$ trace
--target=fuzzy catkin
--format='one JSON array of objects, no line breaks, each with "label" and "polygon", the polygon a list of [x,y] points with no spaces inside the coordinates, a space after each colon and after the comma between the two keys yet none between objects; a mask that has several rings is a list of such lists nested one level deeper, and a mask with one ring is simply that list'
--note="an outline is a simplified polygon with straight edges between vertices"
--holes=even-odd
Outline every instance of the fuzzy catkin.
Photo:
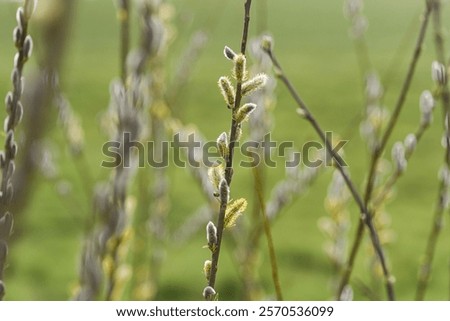
[{"label": "fuzzy catkin", "polygon": [[[127,160],[130,166],[126,167],[123,163],[116,166],[108,182],[97,185],[94,209],[101,221],[93,229],[91,235],[87,238],[80,269],[80,286],[75,296],[77,300],[92,300],[98,298],[102,289],[97,286],[98,282],[93,279],[95,275],[87,272],[91,269],[98,271],[98,265],[102,266],[101,273],[101,283],[106,285],[106,300],[118,298],[124,283],[122,269],[123,250],[127,244],[129,226],[128,221],[133,212],[128,193],[128,187],[134,177],[136,169],[136,155],[127,150],[120,149],[119,153],[122,160]],[[160,21],[151,14],[155,11],[156,2],[149,0],[143,2],[142,12],[144,20],[142,41],[139,48],[128,54],[126,65],[128,66],[129,72],[125,83],[121,80],[113,81],[110,90],[111,101],[110,111],[117,119],[116,125],[111,134],[113,140],[124,144],[125,134],[132,141],[139,140],[143,133],[145,116],[150,102],[148,79],[145,74],[145,66],[150,56],[161,50],[164,31],[161,27]]]},{"label": "fuzzy catkin", "polygon": [[14,30],[13,35],[14,44],[17,48],[17,52],[14,57],[14,64],[11,79],[13,90],[7,93],[5,99],[5,104],[7,115],[4,121],[4,129],[6,136],[4,150],[0,155],[0,167],[2,175],[0,194],[0,202],[1,206],[0,211],[0,300],[2,300],[5,294],[4,272],[8,250],[8,241],[12,230],[13,222],[13,218],[12,214],[9,210],[13,195],[14,190],[12,182],[12,178],[15,171],[15,159],[18,150],[18,146],[15,140],[15,130],[21,121],[24,112],[24,108],[21,102],[22,93],[24,89],[23,72],[24,65],[31,55],[33,46],[32,38],[28,34],[28,24],[36,5],[36,0],[25,0],[23,8],[19,7],[16,13],[17,26]]}]

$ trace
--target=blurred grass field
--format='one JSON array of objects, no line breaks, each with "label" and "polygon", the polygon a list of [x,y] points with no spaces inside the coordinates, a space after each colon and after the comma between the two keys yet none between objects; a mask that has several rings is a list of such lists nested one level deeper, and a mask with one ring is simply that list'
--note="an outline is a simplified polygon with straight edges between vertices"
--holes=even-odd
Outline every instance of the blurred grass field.
[{"label": "blurred grass field", "polygon": [[[290,77],[325,129],[332,131],[349,140],[345,152],[352,177],[362,189],[369,160],[366,149],[360,137],[358,118],[364,105],[363,88],[352,41],[348,36],[349,23],[342,14],[342,1],[286,0],[269,1],[268,28],[275,40],[275,50]],[[30,203],[14,224],[21,229],[10,249],[9,265],[6,271],[9,300],[64,300],[69,298],[77,280],[77,272],[86,218],[92,213],[91,200],[86,197],[82,180],[76,171],[59,129],[53,125],[49,137],[55,146],[60,177],[71,184],[71,194],[64,198],[57,194],[54,182],[39,176],[33,184],[34,192]],[[118,75],[118,29],[113,1],[79,0],[62,77],[64,90],[74,109],[81,117],[86,139],[86,152],[91,170],[98,181],[108,177],[108,169],[99,167],[102,159],[101,147],[108,137],[100,130],[99,117],[109,104],[109,82]],[[174,70],[178,58],[192,33],[200,29],[213,30],[206,46],[196,65],[189,85],[184,92],[179,108],[185,123],[195,123],[207,139],[215,140],[218,134],[228,126],[228,118],[216,85],[217,77],[229,73],[230,65],[222,58],[223,45],[238,48],[242,25],[242,1],[231,0],[225,1],[172,0],[176,13],[176,40],[169,53],[169,70]],[[436,109],[433,126],[425,135],[408,165],[408,170],[397,186],[395,198],[387,205],[396,239],[385,249],[396,281],[397,298],[411,301],[415,291],[418,267],[431,225],[438,187],[437,174],[443,158],[441,111]],[[327,215],[322,202],[332,173],[329,169],[313,186],[307,194],[285,210],[273,226],[273,234],[279,265],[282,289],[287,300],[326,300],[333,297],[329,289],[331,266],[323,250],[324,237],[318,226],[318,218]],[[366,37],[374,66],[383,81],[389,82],[384,102],[391,110],[399,91],[414,45],[424,1],[395,0],[366,1],[365,12],[370,25]],[[169,245],[157,300],[200,300],[204,283],[202,266],[209,253],[204,248],[203,227],[192,240],[181,246]],[[418,101],[422,89],[433,89],[429,68],[435,56],[430,29],[403,113],[389,145],[416,129],[420,117]],[[189,187],[189,174],[182,169],[170,168],[171,206],[169,225],[172,231],[205,201],[199,191]],[[286,90],[279,84],[273,136],[279,140],[293,140],[299,145],[316,137],[308,124],[295,117],[294,105]],[[16,2],[0,1],[0,95],[11,89],[9,81],[13,56],[12,31],[15,25]],[[449,294],[449,257],[450,231],[446,225],[439,240],[427,300],[446,300]],[[225,244],[218,281],[222,300],[240,299],[240,285],[232,256],[232,244]],[[251,198],[252,183],[250,170],[239,167],[236,171],[233,193]],[[261,242],[262,262],[260,271],[267,293],[273,293],[270,275],[270,267],[265,242]],[[360,253],[353,279],[369,282],[365,246]],[[269,189],[284,175],[284,168],[269,169]],[[34,68],[42,49],[37,35],[33,60],[26,68],[28,72]],[[254,3],[251,32],[255,34],[258,23],[258,0]],[[350,208],[355,229],[358,213],[353,203]],[[362,292],[355,287],[355,299],[366,299]],[[446,5],[444,17],[450,13]]]}]

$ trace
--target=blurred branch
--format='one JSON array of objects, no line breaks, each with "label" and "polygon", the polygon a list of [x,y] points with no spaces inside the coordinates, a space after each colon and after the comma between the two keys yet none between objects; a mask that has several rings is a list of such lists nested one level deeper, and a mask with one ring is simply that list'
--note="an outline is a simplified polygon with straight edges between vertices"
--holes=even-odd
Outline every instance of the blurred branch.
[{"label": "blurred branch", "polygon": [[[50,10],[41,19],[37,11],[36,23],[40,32],[40,41],[42,48],[42,56],[38,58],[39,69],[36,74],[31,76],[24,94],[24,103],[28,106],[24,118],[22,149],[24,153],[18,159],[17,170],[13,183],[16,188],[15,194],[14,211],[20,213],[27,205],[34,191],[33,182],[37,169],[36,148],[39,148],[40,140],[45,136],[48,129],[51,125],[51,118],[54,114],[50,108],[55,97],[55,81],[59,78],[69,39],[68,35],[71,28],[77,0],[67,0],[60,6],[61,10]],[[37,43],[37,49],[41,48]]]},{"label": "blurred branch", "polygon": [[178,60],[179,62],[172,81],[167,90],[166,98],[168,105],[173,107],[177,105],[181,97],[181,93],[188,83],[192,75],[192,73],[196,63],[200,57],[202,52],[208,41],[208,34],[202,31],[198,31],[193,34],[187,47],[184,52]]},{"label": "blurred branch", "polygon": [[[237,248],[238,257],[240,260],[241,269],[240,270],[244,288],[243,296],[245,300],[261,299],[261,284],[257,281],[258,261],[258,255],[260,251],[259,242],[261,236],[264,231],[263,222],[270,221],[266,208],[266,169],[262,160],[267,156],[264,150],[261,146],[265,136],[269,133],[273,124],[273,119],[271,112],[275,104],[276,99],[274,92],[276,85],[276,81],[271,77],[269,77],[264,87],[250,95],[248,101],[258,106],[249,119],[249,127],[250,141],[258,143],[255,149],[259,159],[254,161],[252,174],[253,178],[253,195],[252,213],[246,234],[245,244],[241,244],[243,248]],[[270,60],[261,49],[260,44],[263,34],[249,41],[249,52],[250,56],[254,62],[252,69],[253,74],[264,74],[269,75],[272,68]],[[263,14],[267,6],[267,1],[259,1],[257,8],[259,14],[256,15],[258,28],[266,30],[266,22],[259,19],[264,19]],[[278,282],[273,277],[274,285]],[[232,235],[236,236],[241,233],[237,232]],[[276,261],[271,265],[276,267]],[[281,296],[281,290],[279,290],[279,299]],[[264,206],[264,214],[261,213]]]},{"label": "blurred branch", "polygon": [[[395,171],[388,179],[379,190],[379,193],[374,196],[373,199],[372,204],[374,212],[374,215],[376,215],[378,209],[385,201],[388,197],[397,182],[402,175],[404,171]],[[405,148],[407,151],[405,154],[405,160],[408,161],[413,155],[417,145],[421,140],[425,131],[429,126],[421,123],[415,133],[408,135],[404,142]]]},{"label": "blurred branch", "polygon": [[283,298],[279,277],[278,267],[271,229],[270,222],[266,210],[266,206],[262,190],[257,187],[261,186],[260,177],[258,172],[255,173],[255,178],[256,192],[259,203],[260,208],[260,212],[266,237],[269,254],[271,266],[272,276],[272,280],[274,284],[275,291],[277,300],[282,302]]},{"label": "blurred branch", "polygon": [[15,137],[15,130],[21,121],[24,112],[21,100],[24,87],[23,75],[23,71],[25,64],[31,56],[33,47],[33,42],[31,37],[28,33],[28,24],[36,6],[36,1],[32,0],[25,0],[23,7],[19,7],[16,14],[17,24],[13,33],[13,38],[17,51],[14,57],[14,62],[11,79],[13,89],[7,93],[5,101],[7,115],[4,122],[4,129],[6,136],[4,146],[4,150],[0,154],[1,184],[0,193],[0,300],[2,300],[5,294],[4,273],[8,251],[8,243],[13,226],[14,219],[11,209],[13,194],[15,187],[12,180],[15,169],[15,160],[17,153],[18,146]]},{"label": "blurred branch", "polygon": [[[105,284],[105,299],[110,300],[119,298],[124,287],[126,275],[120,274],[129,235],[129,217],[133,217],[134,205],[133,199],[129,195],[128,189],[135,174],[137,165],[136,155],[125,148],[121,148],[118,152],[119,158],[115,159],[109,181],[98,185],[94,197],[94,212],[101,220],[98,224],[91,227],[91,233],[87,236],[82,255],[79,280],[80,284],[75,296],[76,300],[89,300],[98,299],[101,294],[101,285]],[[149,89],[149,83],[145,73],[145,66],[151,54],[159,50],[162,29],[154,30],[151,23],[152,3],[145,3],[142,9],[143,16],[143,37],[139,48],[135,51],[124,54],[124,48],[129,49],[129,38],[125,33],[128,29],[128,11],[126,15],[126,26],[122,25],[122,30],[120,50],[122,67],[126,64],[128,74],[122,70],[121,80],[114,81],[111,86],[111,113],[117,120],[111,139],[124,147],[125,135],[131,141],[140,140],[143,135],[145,124],[145,116],[150,104]],[[125,13],[121,10],[128,9],[128,4],[124,2],[118,10],[119,18]],[[126,76],[126,83],[122,80]]]},{"label": "blurred branch", "polygon": [[358,62],[359,68],[361,75],[361,79],[365,79],[365,78],[372,68],[372,65],[369,53],[368,46],[365,35],[367,29],[368,23],[367,19],[363,13],[363,6],[364,2],[361,0],[346,0],[344,4],[344,14],[346,18],[350,21],[350,25],[349,34],[353,41],[355,49],[356,57]]},{"label": "blurred branch", "polygon": [[438,239],[444,223],[444,212],[448,209],[449,203],[448,197],[450,183],[450,92],[447,77],[446,58],[442,24],[442,15],[441,0],[432,0],[434,35],[434,41],[437,60],[432,66],[432,75],[438,86],[438,90],[443,109],[444,121],[443,120],[445,149],[443,165],[439,177],[440,181],[434,217],[432,221],[432,228],[428,237],[424,258],[419,267],[419,273],[415,299],[418,300],[424,300],[429,280],[431,276],[432,266]]},{"label": "blurred branch", "polygon": [[309,122],[325,145],[326,150],[332,157],[334,161],[333,164],[342,176],[360,211],[361,215],[361,222],[366,225],[369,231],[373,247],[381,263],[386,284],[386,290],[390,301],[395,299],[393,284],[393,279],[390,274],[386,261],[385,255],[381,246],[378,234],[372,220],[372,215],[368,210],[349,175],[343,166],[343,161],[340,155],[335,152],[330,142],[327,138],[323,130],[295,89],[285,74],[281,66],[275,56],[272,50],[272,43],[268,41],[262,46],[271,59],[275,68],[275,72],[279,78],[287,88],[299,108],[298,112],[300,116]]},{"label": "blurred branch", "polygon": [[[369,206],[375,182],[377,166],[399,117],[401,112],[414,75],[416,66],[420,56],[427,29],[429,18],[431,11],[431,4],[430,0],[426,0],[426,4],[419,33],[407,73],[395,106],[394,111],[379,143],[374,148],[371,159],[364,197],[364,205],[365,207]],[[355,260],[361,244],[364,233],[364,223],[360,221],[357,228],[354,240],[352,244],[350,255],[344,271],[338,291],[337,297],[340,297],[345,287],[348,283],[353,269]]]},{"label": "blurred branch", "polygon": [[[159,288],[159,282],[166,250],[168,231],[167,222],[171,204],[169,200],[169,179],[165,165],[155,165],[152,172],[147,170],[139,175],[139,200],[140,206],[133,223],[133,229],[136,233],[132,246],[132,270],[129,285],[132,300],[150,300],[155,296]],[[147,57],[135,65],[136,73],[144,73],[148,64],[148,72],[144,75],[148,80],[149,94],[151,98],[148,119],[147,134],[153,144],[151,149],[153,161],[157,164],[167,164],[167,151],[163,142],[167,142],[167,123],[170,118],[171,111],[165,100],[167,81],[164,67],[167,59],[167,50],[169,46],[169,39],[168,35],[171,24],[171,15],[162,14],[166,10],[170,10],[169,4],[164,1],[147,0],[142,2],[139,8],[140,24],[140,47],[132,54],[137,57]]]},{"label": "blurred branch", "polygon": [[383,153],[394,128],[397,122],[404,105],[415,71],[417,63],[420,57],[431,11],[431,1],[427,0],[424,14],[423,14],[421,27],[413,53],[413,55],[409,67],[393,112],[385,131],[378,146],[376,146],[372,156],[366,187],[364,198],[365,203],[367,206],[371,198],[374,185],[376,168],[379,160]]}]

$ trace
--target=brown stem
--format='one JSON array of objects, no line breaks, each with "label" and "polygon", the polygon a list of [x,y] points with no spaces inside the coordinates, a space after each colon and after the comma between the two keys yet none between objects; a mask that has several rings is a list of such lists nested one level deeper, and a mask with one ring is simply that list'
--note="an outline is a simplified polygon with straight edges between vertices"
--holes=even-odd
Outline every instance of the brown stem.
[{"label": "brown stem", "polygon": [[[216,247],[212,254],[211,269],[208,282],[208,286],[215,288],[216,279],[220,254],[224,225],[225,214],[227,206],[226,202],[221,202],[217,224],[217,242]],[[238,129],[239,125],[232,116],[231,124],[229,150],[229,154],[226,160],[225,178],[229,187],[231,186],[233,171],[233,156],[234,148],[237,138]],[[252,0],[246,0],[244,7],[244,24],[241,45],[241,54],[245,55],[248,36],[250,17],[250,12]],[[237,81],[235,104],[232,111],[234,113],[239,108],[242,98],[242,82]]]},{"label": "brown stem", "polygon": [[[272,236],[270,222],[267,216],[266,210],[266,206],[264,200],[262,190],[257,188],[256,191],[260,208],[260,212],[262,217],[264,230],[266,236],[269,253],[270,260],[271,264],[272,276],[272,281],[273,281],[276,294],[277,301],[283,301],[283,297],[280,283],[277,262],[276,255],[273,242],[273,238]],[[256,185],[261,185],[260,181],[261,177],[259,176],[257,171],[255,171],[255,175]]]},{"label": "brown stem", "polygon": [[[373,212],[375,216],[378,209],[384,202],[398,180],[402,176],[402,172],[395,172],[389,178],[385,184],[380,188],[380,192],[374,197],[372,202]],[[429,127],[428,124],[423,124],[421,123],[419,127],[414,134],[416,138],[416,144],[418,144],[422,137],[425,130]],[[411,158],[412,154],[413,153],[405,155],[407,162]]]},{"label": "brown stem", "polygon": [[[442,177],[439,185],[437,203],[433,219],[432,228],[428,237],[424,258],[420,266],[415,300],[424,300],[428,284],[431,274],[433,260],[438,239],[444,223],[444,213],[447,207],[445,203],[447,196],[449,187],[446,178]],[[431,4],[433,13],[435,48],[437,59],[439,62],[445,65],[445,50],[444,41],[442,35],[441,8],[441,0],[432,0]],[[447,122],[450,120],[450,92],[448,82],[444,85],[440,84],[441,97],[440,95],[444,116]],[[447,170],[450,168],[450,132],[444,121],[444,128],[446,140],[446,147],[444,157],[444,163]]]},{"label": "brown stem", "polygon": [[394,129],[404,105],[415,71],[417,63],[421,55],[422,47],[425,37],[431,11],[431,0],[426,0],[426,8],[424,13],[419,35],[417,39],[412,58],[404,81],[392,115],[389,121],[385,131],[378,146],[376,148],[373,154],[364,198],[367,205],[369,201],[373,191],[376,173],[377,164],[385,149],[388,141]]},{"label": "brown stem", "polygon": [[[420,56],[428,24],[431,8],[430,0],[426,0],[426,8],[423,16],[419,34],[417,39],[412,58],[410,62],[406,77],[404,81],[392,115],[385,131],[378,146],[374,150],[369,168],[369,174],[367,180],[364,198],[364,202],[365,206],[368,206],[371,198],[374,186],[376,174],[376,168],[394,128],[397,122],[402,109],[413,78],[416,66]],[[338,298],[341,296],[342,292],[349,281],[360,245],[364,234],[363,222],[360,221],[356,231],[355,237],[352,246],[351,253],[348,260],[347,265],[338,288]]]},{"label": "brown stem", "polygon": [[322,129],[317,121],[299,95],[285,74],[281,66],[271,50],[265,50],[271,59],[276,69],[276,73],[280,79],[287,88],[302,112],[304,118],[309,122],[325,145],[326,150],[332,157],[334,161],[333,163],[337,170],[339,171],[359,208],[361,215],[361,222],[367,226],[375,252],[376,252],[382,266],[384,277],[385,275],[386,289],[389,300],[395,300],[393,281],[386,263],[386,259],[381,246],[378,234],[372,220],[372,215],[367,209],[354,184],[345,170],[343,166],[343,159],[334,151],[330,141],[327,138],[325,133]]}]

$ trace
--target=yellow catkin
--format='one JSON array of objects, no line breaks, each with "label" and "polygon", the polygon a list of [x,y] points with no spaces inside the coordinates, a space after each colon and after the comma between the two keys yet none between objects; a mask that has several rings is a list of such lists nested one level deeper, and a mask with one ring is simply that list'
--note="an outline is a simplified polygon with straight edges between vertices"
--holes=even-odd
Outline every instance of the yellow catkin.
[{"label": "yellow catkin", "polygon": [[246,59],[245,55],[241,54],[237,54],[234,59],[234,66],[233,75],[235,79],[239,82],[244,82],[247,78],[247,73],[248,75],[246,64]]},{"label": "yellow catkin", "polygon": [[227,207],[227,209],[225,215],[224,223],[224,227],[227,228],[233,227],[236,223],[237,220],[242,214],[245,210],[247,206],[247,201],[243,198],[241,198],[231,202]]},{"label": "yellow catkin", "polygon": [[235,103],[235,92],[234,88],[231,83],[230,79],[224,76],[219,78],[218,85],[220,89],[222,95],[228,107],[229,108],[233,108]]},{"label": "yellow catkin", "polygon": [[220,182],[224,176],[224,165],[222,164],[208,168],[208,176],[210,181],[213,185],[216,190],[218,190]]},{"label": "yellow catkin", "polygon": [[263,74],[259,74],[242,84],[242,96],[245,96],[250,94],[262,88],[266,83],[268,78],[267,75]]}]

